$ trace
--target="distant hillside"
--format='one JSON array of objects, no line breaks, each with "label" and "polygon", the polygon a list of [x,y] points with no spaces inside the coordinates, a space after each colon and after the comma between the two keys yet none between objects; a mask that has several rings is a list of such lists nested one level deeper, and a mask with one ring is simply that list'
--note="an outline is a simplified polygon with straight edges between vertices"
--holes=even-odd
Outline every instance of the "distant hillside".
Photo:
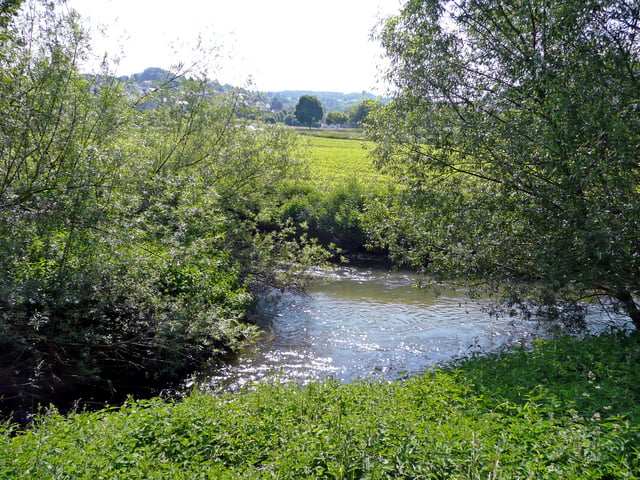
[{"label": "distant hillside", "polygon": [[353,93],[323,92],[300,90],[284,90],[286,91],[268,92],[261,93],[267,102],[271,103],[272,99],[277,99],[283,104],[284,108],[289,107],[294,107],[302,95],[312,95],[318,98],[322,105],[325,112],[332,111],[338,111],[345,112],[349,107],[353,106],[366,99],[383,100],[382,98],[367,92]]},{"label": "distant hillside", "polygon": [[[268,109],[277,111],[293,109],[302,95],[312,95],[318,98],[322,105],[325,112],[334,111],[345,112],[351,107],[366,99],[372,99],[386,102],[384,98],[378,97],[368,92],[341,93],[337,92],[323,92],[304,90],[286,90],[272,92],[246,91],[247,95]],[[136,86],[139,92],[146,92],[174,77],[169,71],[156,67],[150,67],[139,73],[121,77],[121,80],[130,82]],[[214,80],[212,83],[218,91],[236,90],[232,85],[223,85]],[[178,78],[178,82],[183,80]]]},{"label": "distant hillside", "polygon": [[[167,70],[157,67],[149,67],[142,72],[133,74],[129,76],[125,75],[118,78],[122,81],[129,83],[133,90],[144,93],[163,85],[170,85],[179,84],[186,79],[181,75],[177,75]],[[217,91],[227,91],[235,89],[230,85],[223,85],[216,81],[212,81],[211,83]]]}]

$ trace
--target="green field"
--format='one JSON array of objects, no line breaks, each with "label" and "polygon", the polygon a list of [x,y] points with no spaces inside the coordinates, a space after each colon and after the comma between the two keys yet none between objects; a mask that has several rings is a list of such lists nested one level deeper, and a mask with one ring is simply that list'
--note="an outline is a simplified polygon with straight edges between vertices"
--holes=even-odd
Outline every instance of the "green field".
[{"label": "green field", "polygon": [[363,130],[358,128],[309,128],[294,128],[299,134],[308,136],[340,139],[357,140],[365,140],[366,138]]},{"label": "green field", "polygon": [[[369,156],[372,143],[362,139],[358,135],[331,131],[312,131],[312,134],[303,134],[302,143],[309,146],[309,158],[311,182],[321,187],[350,182],[355,180],[366,185],[380,185],[385,183],[385,177],[376,170]],[[348,138],[334,138],[341,135]]]}]

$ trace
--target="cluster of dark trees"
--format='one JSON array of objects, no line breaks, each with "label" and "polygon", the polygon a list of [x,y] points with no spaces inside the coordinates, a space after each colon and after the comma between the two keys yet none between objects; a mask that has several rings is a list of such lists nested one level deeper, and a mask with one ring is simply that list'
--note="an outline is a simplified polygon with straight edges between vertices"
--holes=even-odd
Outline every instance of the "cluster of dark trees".
[{"label": "cluster of dark trees", "polygon": [[380,102],[372,99],[365,99],[349,108],[346,112],[334,111],[327,112],[325,119],[325,124],[330,125],[343,126],[362,127],[366,121],[368,115],[376,109]]},{"label": "cluster of dark trees", "polygon": [[376,106],[380,104],[380,100],[368,99],[363,99],[347,108],[344,112],[335,110],[326,112],[322,103],[317,96],[310,94],[305,94],[300,96],[293,110],[284,109],[281,104],[272,102],[271,108],[283,108],[275,113],[271,113],[266,116],[266,120],[274,123],[278,122],[283,123],[289,126],[320,126],[323,124],[331,126],[352,127],[357,128],[362,126],[368,114],[374,110]]},{"label": "cluster of dark trees", "polygon": [[334,111],[345,112],[364,100],[372,100],[384,103],[389,100],[365,91],[350,93],[296,90],[286,90],[275,92],[256,92],[258,100],[271,106],[271,111],[278,111],[295,106],[301,96],[306,95],[311,95],[316,97],[321,103],[325,111]]},{"label": "cluster of dark trees", "polygon": [[346,112],[332,111],[325,113],[321,103],[316,96],[308,95],[302,95],[295,108],[294,114],[296,119],[302,124],[310,126],[324,120],[325,125],[362,127],[368,116],[380,103],[374,100],[369,99],[363,100],[349,108]]}]

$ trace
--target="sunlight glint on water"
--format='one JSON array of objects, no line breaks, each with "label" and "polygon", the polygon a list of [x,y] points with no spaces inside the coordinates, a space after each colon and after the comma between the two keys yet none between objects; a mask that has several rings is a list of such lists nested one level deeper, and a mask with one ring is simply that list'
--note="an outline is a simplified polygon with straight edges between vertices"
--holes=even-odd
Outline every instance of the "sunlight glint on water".
[{"label": "sunlight glint on water", "polygon": [[310,380],[331,377],[346,383],[361,377],[391,379],[418,373],[455,357],[480,350],[490,351],[507,344],[517,344],[545,334],[536,322],[492,317],[483,310],[483,301],[470,300],[463,292],[448,290],[436,297],[433,293],[415,288],[416,275],[369,268],[342,267],[320,277],[307,295],[290,293],[263,299],[257,321],[266,332],[256,344],[243,350],[231,365],[205,377],[204,381],[213,390],[237,390],[246,384],[274,377],[303,383]]}]

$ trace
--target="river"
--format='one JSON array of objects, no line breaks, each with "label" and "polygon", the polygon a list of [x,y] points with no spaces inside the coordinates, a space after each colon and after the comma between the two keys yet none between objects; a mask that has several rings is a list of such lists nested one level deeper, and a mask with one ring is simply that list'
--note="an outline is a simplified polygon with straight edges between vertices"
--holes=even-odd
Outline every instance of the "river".
[{"label": "river", "polygon": [[[488,301],[470,299],[464,290],[444,289],[437,296],[432,292],[414,287],[419,277],[413,273],[374,268],[341,267],[319,276],[306,294],[290,293],[268,295],[260,300],[256,322],[265,331],[257,342],[241,350],[230,363],[210,374],[200,375],[198,381],[212,391],[236,391],[248,384],[271,378],[302,383],[328,377],[347,382],[363,377],[389,380],[419,373],[461,355],[491,351],[506,345],[528,342],[537,337],[549,334],[538,322],[489,315],[486,310]],[[588,320],[592,329],[604,329],[611,319],[595,316]]]}]

